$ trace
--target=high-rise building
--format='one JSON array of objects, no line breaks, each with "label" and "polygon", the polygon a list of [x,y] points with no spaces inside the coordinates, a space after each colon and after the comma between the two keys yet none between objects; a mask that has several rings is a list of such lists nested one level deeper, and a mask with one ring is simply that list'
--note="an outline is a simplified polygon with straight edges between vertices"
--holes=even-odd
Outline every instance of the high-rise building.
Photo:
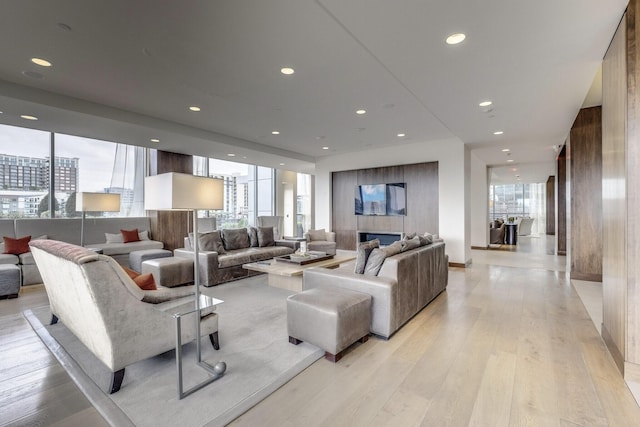
[{"label": "high-rise building", "polygon": [[[49,157],[41,158],[0,154],[0,190],[14,190],[39,191],[49,189]],[[79,158],[74,158],[56,157],[54,170],[56,181],[54,192],[74,193],[78,189]]]}]

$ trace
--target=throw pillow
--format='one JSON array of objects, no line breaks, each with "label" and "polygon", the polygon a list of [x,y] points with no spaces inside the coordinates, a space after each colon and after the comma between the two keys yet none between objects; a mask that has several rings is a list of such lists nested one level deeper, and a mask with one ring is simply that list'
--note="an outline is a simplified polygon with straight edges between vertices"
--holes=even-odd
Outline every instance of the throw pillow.
[{"label": "throw pillow", "polygon": [[431,233],[425,232],[423,236],[426,242],[426,244],[430,244],[433,243],[433,235]]},{"label": "throw pillow", "polygon": [[153,276],[151,273],[146,273],[144,274],[140,274],[132,280],[143,290],[158,290]]},{"label": "throw pillow", "polygon": [[124,243],[124,241],[122,233],[115,234],[109,233],[105,233],[106,244],[107,243]]},{"label": "throw pillow", "polygon": [[137,233],[139,234],[139,238],[141,241],[146,240],[150,240],[149,233],[149,231],[148,230],[144,230]]},{"label": "throw pillow", "polygon": [[258,247],[259,243],[258,241],[257,230],[255,227],[247,227],[248,235],[249,233],[250,242],[250,246],[253,247]]},{"label": "throw pillow", "polygon": [[371,253],[374,249],[379,247],[379,239],[375,239],[370,241],[359,243],[357,250],[357,254],[355,266],[354,273],[359,274],[363,274],[368,259]]},{"label": "throw pillow", "polygon": [[364,275],[377,276],[384,262],[387,257],[392,256],[401,252],[401,241],[396,241],[390,245],[383,248],[374,248],[369,257],[365,266]]},{"label": "throw pillow", "polygon": [[422,245],[418,236],[415,236],[414,238],[403,240],[401,242],[401,252],[404,252],[418,247]]},{"label": "throw pillow", "polygon": [[212,231],[214,232],[203,233],[199,233],[199,239],[198,241],[199,245],[199,249],[206,251],[213,251],[222,254],[226,253],[220,231]]},{"label": "throw pillow", "polygon": [[313,230],[309,230],[308,232],[309,240],[312,241],[325,241],[326,239],[326,232],[324,228],[323,229]]},{"label": "throw pillow", "polygon": [[273,227],[257,227],[258,247],[275,246],[274,234]]},{"label": "throw pillow", "polygon": [[407,233],[403,238],[403,240],[409,240],[415,238],[417,233],[413,232],[414,233]]},{"label": "throw pillow", "polygon": [[250,247],[250,242],[248,233],[246,228],[242,228],[238,229],[222,229],[222,239],[224,246],[225,250],[241,249]]},{"label": "throw pillow", "polygon": [[3,253],[7,254],[11,254],[18,255],[25,253],[30,252],[30,248],[28,244],[31,239],[31,236],[26,236],[21,238],[16,239],[9,237],[3,237],[5,249]]},{"label": "throw pillow", "polygon": [[121,229],[120,231],[123,237],[123,242],[126,243],[135,242],[140,241],[139,233],[137,228],[135,229],[129,230],[125,230]]}]

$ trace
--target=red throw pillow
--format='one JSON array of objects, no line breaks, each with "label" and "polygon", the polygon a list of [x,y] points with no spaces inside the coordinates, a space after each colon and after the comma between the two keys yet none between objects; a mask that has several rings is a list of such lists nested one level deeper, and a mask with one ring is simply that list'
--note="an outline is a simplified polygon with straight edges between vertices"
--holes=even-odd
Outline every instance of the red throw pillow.
[{"label": "red throw pillow", "polygon": [[140,241],[138,229],[136,228],[137,229],[129,230],[120,230],[121,234],[122,234],[124,243],[135,242]]},{"label": "red throw pillow", "polygon": [[30,252],[29,242],[31,239],[31,235],[24,237],[16,239],[8,237],[3,237],[5,249],[4,252],[6,254],[10,254],[19,255],[25,253]]},{"label": "red throw pillow", "polygon": [[134,279],[140,275],[140,273],[136,271],[126,267],[122,267],[123,269],[128,275],[131,279]]},{"label": "red throw pillow", "polygon": [[144,274],[140,274],[132,280],[143,290],[149,291],[150,290],[158,290],[153,276],[151,273],[146,273]]}]

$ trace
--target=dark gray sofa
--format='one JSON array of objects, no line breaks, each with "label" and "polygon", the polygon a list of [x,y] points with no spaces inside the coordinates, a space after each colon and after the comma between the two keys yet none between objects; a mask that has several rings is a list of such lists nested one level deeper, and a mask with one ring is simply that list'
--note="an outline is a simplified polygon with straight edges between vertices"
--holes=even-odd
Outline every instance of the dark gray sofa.
[{"label": "dark gray sofa", "polygon": [[[223,241],[225,248],[225,253],[220,254],[211,250],[199,250],[199,267],[201,282],[204,286],[211,286],[261,273],[242,268],[243,264],[271,259],[278,256],[294,253],[299,244],[297,241],[275,240],[273,245],[261,247],[251,245],[250,238],[237,249],[232,249],[227,246],[227,242]],[[185,238],[185,248],[174,249],[174,256],[193,259],[193,252],[189,238]]]}]

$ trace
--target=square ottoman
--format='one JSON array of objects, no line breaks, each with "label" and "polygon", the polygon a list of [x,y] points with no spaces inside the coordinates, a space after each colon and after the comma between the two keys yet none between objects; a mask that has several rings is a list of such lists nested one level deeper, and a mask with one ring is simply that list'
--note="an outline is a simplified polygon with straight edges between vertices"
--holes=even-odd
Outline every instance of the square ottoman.
[{"label": "square ottoman", "polygon": [[9,264],[0,264],[0,298],[17,298],[20,290],[21,282],[21,270],[17,265]]},{"label": "square ottoman", "polygon": [[173,287],[183,285],[194,281],[193,272],[194,274],[193,259],[174,257],[169,257],[167,258],[160,258],[149,260],[142,262],[141,273],[152,273],[156,284],[165,287]]},{"label": "square ottoman", "polygon": [[130,268],[138,272],[141,272],[141,267],[143,262],[147,260],[155,259],[160,258],[172,257],[172,252],[168,250],[162,249],[149,249],[145,250],[132,251],[129,255],[129,260]]},{"label": "square ottoman", "polygon": [[337,288],[315,288],[287,297],[287,321],[289,340],[292,344],[298,344],[304,340],[325,350],[325,358],[335,363],[341,359],[344,350],[356,341],[366,342],[369,335],[371,319],[371,295]]}]

